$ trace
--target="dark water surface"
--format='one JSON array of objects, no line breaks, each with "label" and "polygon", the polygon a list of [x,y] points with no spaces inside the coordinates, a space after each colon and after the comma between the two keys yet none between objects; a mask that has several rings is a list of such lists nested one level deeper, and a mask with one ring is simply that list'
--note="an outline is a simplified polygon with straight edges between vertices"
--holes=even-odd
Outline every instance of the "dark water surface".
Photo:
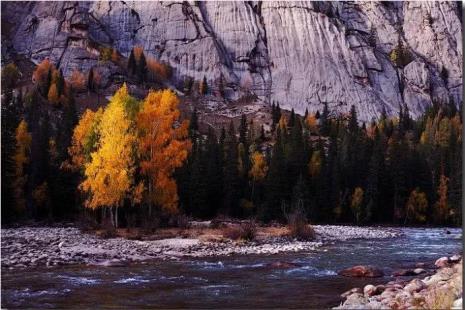
[{"label": "dark water surface", "polygon": [[[199,259],[187,259],[175,262],[151,262],[119,268],[112,268],[81,266],[67,266],[16,271],[2,270],[2,308],[132,308],[176,308],[180,307],[199,308],[269,308],[274,307],[285,308],[325,308],[338,305],[340,301],[339,295],[348,289],[370,283],[375,284],[391,281],[390,273],[395,269],[412,266],[416,262],[430,262],[441,256],[462,252],[461,229],[449,229],[453,234],[445,234],[445,229],[431,229],[409,228],[403,229],[404,235],[398,238],[381,240],[353,240],[325,246],[315,251],[262,256],[254,255]],[[336,271],[359,264],[371,264],[383,269],[387,275],[383,278],[373,279],[355,279],[338,276]],[[301,266],[291,269],[270,269],[265,265],[277,261],[293,262]]]}]

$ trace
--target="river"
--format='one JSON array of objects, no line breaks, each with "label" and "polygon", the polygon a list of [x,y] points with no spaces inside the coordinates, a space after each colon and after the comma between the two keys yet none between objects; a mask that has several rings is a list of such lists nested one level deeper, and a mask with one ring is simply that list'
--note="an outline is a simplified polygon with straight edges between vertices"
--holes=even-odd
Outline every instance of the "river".
[{"label": "river", "polygon": [[[462,229],[449,229],[452,234],[446,234],[444,229],[404,228],[402,236],[393,239],[353,240],[326,245],[314,251],[261,256],[257,255],[222,257],[203,259],[184,259],[177,261],[152,261],[124,267],[66,266],[17,270],[2,270],[2,308],[68,308],[72,307],[87,308],[103,307],[108,308],[122,307],[127,308],[265,308],[327,308],[340,304],[339,294],[353,287],[359,287],[369,283],[376,284],[390,281],[392,271],[400,268],[411,267],[417,262],[432,262],[438,257],[462,252]],[[337,275],[338,270],[360,264],[369,264],[381,268],[386,274],[384,278],[370,279],[347,278]],[[293,262],[299,266],[291,269],[268,269],[267,264],[277,261]]]}]

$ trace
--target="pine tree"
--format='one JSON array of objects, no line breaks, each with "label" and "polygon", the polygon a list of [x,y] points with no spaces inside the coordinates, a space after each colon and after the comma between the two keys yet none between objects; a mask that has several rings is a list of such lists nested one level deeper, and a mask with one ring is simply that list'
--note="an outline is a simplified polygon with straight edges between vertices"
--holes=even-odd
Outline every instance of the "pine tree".
[{"label": "pine tree", "polygon": [[209,90],[207,81],[205,76],[204,76],[199,86],[199,92],[201,95],[205,95],[207,94]]},{"label": "pine tree", "polygon": [[231,121],[224,143],[225,158],[224,177],[223,200],[223,205],[224,211],[228,213],[228,214],[237,215],[239,211],[238,209],[239,201],[239,182],[238,159],[238,145],[235,131],[233,122]]},{"label": "pine tree", "polygon": [[143,52],[142,52],[140,56],[140,58],[137,65],[137,72],[138,78],[140,83],[144,83],[146,80],[147,74],[148,68],[147,70],[147,65],[146,58]]},{"label": "pine tree", "polygon": [[134,54],[134,49],[132,49],[128,60],[128,65],[127,69],[130,74],[135,75],[137,70],[137,66]]},{"label": "pine tree", "polygon": [[95,90],[94,85],[94,72],[93,68],[91,68],[88,74],[87,84],[87,88],[89,92],[93,91]]},{"label": "pine tree", "polygon": [[320,129],[321,134],[325,136],[329,135],[330,129],[330,125],[329,112],[328,105],[325,101],[323,111],[321,115],[320,123],[321,131]]}]

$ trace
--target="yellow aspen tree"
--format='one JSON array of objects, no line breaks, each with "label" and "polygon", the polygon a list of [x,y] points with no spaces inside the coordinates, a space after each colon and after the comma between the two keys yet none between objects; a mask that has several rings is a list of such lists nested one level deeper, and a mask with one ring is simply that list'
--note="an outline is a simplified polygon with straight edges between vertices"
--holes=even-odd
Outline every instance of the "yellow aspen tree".
[{"label": "yellow aspen tree", "polygon": [[118,228],[118,208],[122,205],[125,198],[129,198],[133,188],[133,176],[135,168],[134,160],[136,139],[131,122],[127,116],[125,110],[125,102],[131,99],[125,83],[115,94],[111,99],[107,107],[103,113],[98,129],[99,137],[99,141],[97,145],[97,150],[92,153],[90,162],[86,164],[84,173],[85,178],[80,187],[89,195],[85,206],[93,209],[101,207],[110,207],[110,211],[113,217],[112,207],[115,207],[116,212],[114,216],[114,226]]},{"label": "yellow aspen tree", "polygon": [[25,166],[29,163],[30,159],[30,148],[32,140],[32,136],[28,131],[28,126],[25,120],[22,120],[19,124],[16,130],[16,151],[13,157],[15,164],[15,185],[14,183],[16,202],[18,210],[24,210],[26,202],[24,195],[24,188],[26,184],[27,180],[27,176],[25,172]]},{"label": "yellow aspen tree", "polygon": [[435,205],[436,220],[440,223],[445,223],[443,222],[447,221],[449,211],[448,204],[448,186],[449,178],[447,178],[443,173],[442,175],[441,173],[440,180],[437,192],[438,196],[438,199]]},{"label": "yellow aspen tree", "polygon": [[137,116],[137,125],[139,132],[139,139],[140,165],[142,174],[148,179],[148,195],[149,215],[151,212],[152,204],[156,204],[169,213],[176,213],[178,202],[177,186],[173,176],[175,169],[182,166],[187,157],[191,147],[191,143],[188,137],[188,121],[180,122],[180,112],[178,108],[179,100],[175,94],[169,90],[151,91],[145,99]]},{"label": "yellow aspen tree", "polygon": [[412,191],[407,202],[406,207],[406,214],[405,223],[410,220],[413,220],[417,222],[422,223],[426,221],[426,213],[428,206],[428,202],[425,193],[421,192],[417,187],[416,189]]},{"label": "yellow aspen tree", "polygon": [[253,200],[253,198],[255,185],[256,182],[262,182],[266,176],[268,170],[268,166],[266,162],[265,158],[261,152],[255,151],[251,156],[251,163],[252,165],[249,172],[249,175],[252,179],[252,189],[251,196]]},{"label": "yellow aspen tree", "polygon": [[96,112],[87,109],[81,117],[78,124],[74,129],[71,144],[68,150],[71,160],[66,167],[76,171],[84,169],[86,163],[90,161],[90,155],[96,146],[97,138],[97,130],[104,110],[101,108]]},{"label": "yellow aspen tree", "polygon": [[359,187],[356,187],[354,191],[351,202],[351,209],[356,218],[356,224],[360,223],[362,214],[362,205],[364,193],[363,189]]},{"label": "yellow aspen tree", "polygon": [[314,151],[312,154],[309,164],[308,163],[309,174],[311,177],[315,177],[319,176],[321,169],[322,161],[320,153],[320,151]]}]

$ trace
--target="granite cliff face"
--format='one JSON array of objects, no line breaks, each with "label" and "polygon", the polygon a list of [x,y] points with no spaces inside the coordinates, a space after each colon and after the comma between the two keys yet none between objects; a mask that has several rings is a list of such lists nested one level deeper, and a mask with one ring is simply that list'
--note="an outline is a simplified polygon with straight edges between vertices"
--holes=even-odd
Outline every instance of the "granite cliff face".
[{"label": "granite cliff face", "polygon": [[[222,74],[227,82],[231,94],[250,90],[266,101],[279,101],[284,108],[293,108],[300,113],[320,109],[325,101],[333,111],[347,112],[354,103],[362,120],[368,121],[378,116],[384,107],[389,114],[396,114],[400,104],[406,103],[415,117],[434,101],[447,102],[452,99],[458,106],[462,99],[462,52],[461,9],[456,2],[198,2],[144,2],[134,1],[106,2],[2,2],[2,40],[8,41],[1,53],[15,52],[26,56],[36,63],[48,57],[60,66],[67,76],[75,68],[85,71],[97,63],[99,46],[113,46],[126,57],[134,45],[142,45],[147,53],[170,64],[174,70],[174,78],[180,85],[187,76],[199,80],[206,76],[213,86]],[[410,56],[409,62],[401,67],[395,66],[389,56],[400,42]]]}]

